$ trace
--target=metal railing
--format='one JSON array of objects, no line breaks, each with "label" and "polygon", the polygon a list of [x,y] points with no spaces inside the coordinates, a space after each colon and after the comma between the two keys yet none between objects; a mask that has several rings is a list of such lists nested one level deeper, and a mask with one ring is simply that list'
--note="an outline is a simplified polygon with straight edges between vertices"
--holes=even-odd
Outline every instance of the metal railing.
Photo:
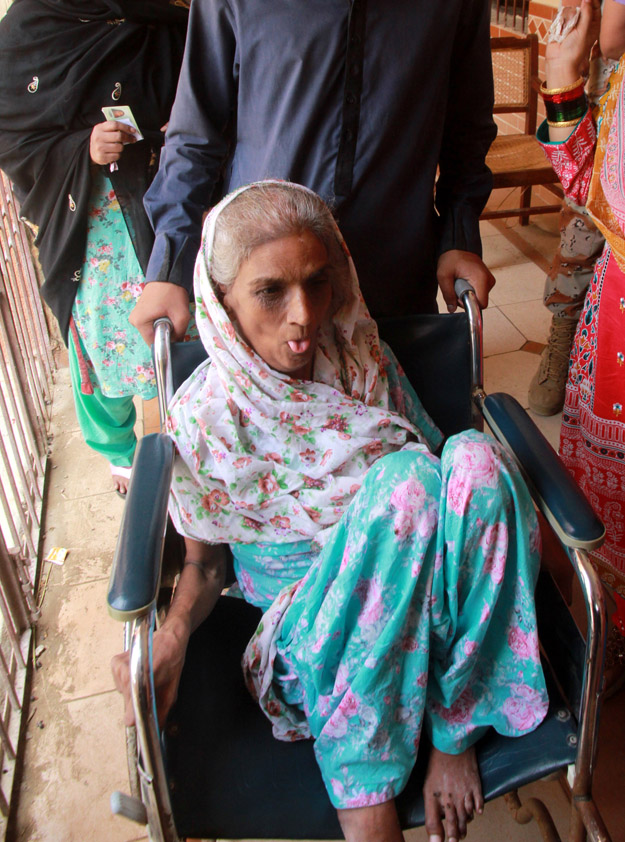
[{"label": "metal railing", "polygon": [[53,364],[47,327],[39,295],[39,286],[28,239],[8,178],[0,172],[0,396],[0,766],[4,773],[0,778],[0,815],[6,818],[9,810],[32,632],[38,613],[33,587],[36,572],[44,483],[48,446],[48,427],[50,419]]},{"label": "metal railing", "polygon": [[528,20],[528,10],[529,4],[528,0],[491,0],[491,21],[497,25],[523,33],[527,32]]}]

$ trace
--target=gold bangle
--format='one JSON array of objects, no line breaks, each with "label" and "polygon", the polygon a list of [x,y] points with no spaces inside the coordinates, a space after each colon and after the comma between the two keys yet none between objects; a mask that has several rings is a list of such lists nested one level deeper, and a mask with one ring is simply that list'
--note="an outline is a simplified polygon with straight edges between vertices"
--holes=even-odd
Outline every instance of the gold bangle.
[{"label": "gold bangle", "polygon": [[580,119],[576,119],[563,122],[557,122],[547,121],[548,127],[559,128],[564,128],[576,126],[583,118],[578,118]]},{"label": "gold bangle", "polygon": [[553,89],[546,89],[546,81],[543,81],[540,88],[541,95],[551,96],[568,92],[580,87],[584,88],[584,79],[580,76],[575,82],[567,86]]}]

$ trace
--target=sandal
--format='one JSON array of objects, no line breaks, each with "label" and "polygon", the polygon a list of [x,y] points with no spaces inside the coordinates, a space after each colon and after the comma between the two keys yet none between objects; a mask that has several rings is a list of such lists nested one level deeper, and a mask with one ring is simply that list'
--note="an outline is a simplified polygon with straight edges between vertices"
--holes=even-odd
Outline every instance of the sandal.
[{"label": "sandal", "polygon": [[[111,475],[114,477],[119,477],[124,478],[130,480],[132,468],[125,466],[116,466],[111,463],[110,464]],[[127,491],[122,492],[120,489],[116,488],[115,491],[122,499],[126,499]]]}]

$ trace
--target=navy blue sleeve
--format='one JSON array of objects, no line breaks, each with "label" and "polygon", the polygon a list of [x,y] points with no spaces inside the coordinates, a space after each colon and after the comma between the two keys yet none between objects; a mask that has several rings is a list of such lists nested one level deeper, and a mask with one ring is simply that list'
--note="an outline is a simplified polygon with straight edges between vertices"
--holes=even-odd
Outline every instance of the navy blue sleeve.
[{"label": "navy blue sleeve", "polygon": [[185,53],[174,104],[157,175],[145,197],[145,206],[155,232],[155,241],[146,276],[147,281],[170,281],[192,291],[193,268],[200,244],[203,214],[210,208],[215,187],[228,153],[236,107],[237,89],[237,49],[233,17],[227,3],[220,0],[194,0],[191,6]]},{"label": "navy blue sleeve", "polygon": [[454,45],[447,106],[439,163],[440,173],[436,188],[436,205],[439,216],[439,254],[452,249],[460,249],[481,255],[481,243],[479,231],[479,218],[492,188],[492,175],[485,162],[486,155],[497,131],[492,115],[494,100],[494,92],[490,43],[490,3],[486,0],[466,0],[463,5]]}]

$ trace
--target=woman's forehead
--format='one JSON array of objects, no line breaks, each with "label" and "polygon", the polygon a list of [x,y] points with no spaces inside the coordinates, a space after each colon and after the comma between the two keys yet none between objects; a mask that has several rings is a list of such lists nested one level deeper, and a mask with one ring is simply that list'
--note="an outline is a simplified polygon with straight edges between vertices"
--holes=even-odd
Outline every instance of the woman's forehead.
[{"label": "woman's forehead", "polygon": [[328,261],[328,255],[326,247],[316,235],[307,229],[298,233],[273,240],[258,246],[252,250],[248,258],[243,261],[237,277],[243,277],[249,280],[254,276],[265,276],[270,277],[293,276],[312,274],[325,266]]}]

